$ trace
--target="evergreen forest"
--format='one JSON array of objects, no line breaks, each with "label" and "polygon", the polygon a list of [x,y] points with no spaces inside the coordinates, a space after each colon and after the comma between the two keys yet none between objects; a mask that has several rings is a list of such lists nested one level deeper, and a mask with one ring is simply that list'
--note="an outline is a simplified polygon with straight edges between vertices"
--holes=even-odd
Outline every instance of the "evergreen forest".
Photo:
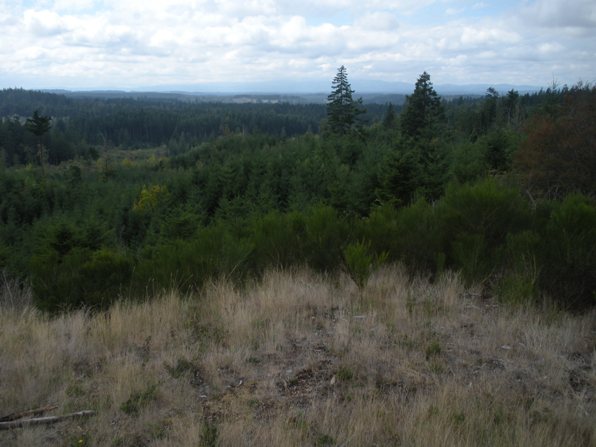
[{"label": "evergreen forest", "polygon": [[195,291],[211,279],[223,277],[238,283],[258,279],[266,270],[307,267],[328,275],[345,271],[361,289],[372,271],[383,264],[401,263],[411,275],[422,275],[433,281],[448,271],[457,271],[468,284],[480,284],[483,292],[510,304],[549,304],[578,313],[596,305],[596,88],[589,85],[554,87],[531,93],[499,92],[491,88],[481,97],[440,97],[425,71],[413,84],[404,104],[368,104],[358,98],[342,65],[332,82],[327,104],[193,102],[161,97],[118,98],[80,97],[18,89],[0,90],[0,270],[4,278],[32,288],[36,307],[52,313],[76,308],[105,309],[118,298],[143,299],[163,290]]}]

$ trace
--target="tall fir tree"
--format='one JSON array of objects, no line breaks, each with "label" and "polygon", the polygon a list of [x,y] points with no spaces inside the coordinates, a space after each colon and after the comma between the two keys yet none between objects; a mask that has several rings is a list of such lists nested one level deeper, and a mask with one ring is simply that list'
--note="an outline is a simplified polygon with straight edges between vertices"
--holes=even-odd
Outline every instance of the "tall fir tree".
[{"label": "tall fir tree", "polygon": [[444,109],[439,96],[434,89],[428,73],[424,72],[417,80],[413,94],[407,97],[405,108],[401,115],[401,129],[403,137],[410,140],[414,149],[418,152],[421,170],[421,190],[427,199],[435,200],[442,195],[446,177],[446,154],[444,150],[444,141],[448,138],[446,132],[446,121]]},{"label": "tall fir tree", "polygon": [[445,121],[445,116],[443,107],[440,98],[434,89],[428,73],[424,72],[417,80],[413,94],[407,97],[405,108],[401,116],[401,128],[403,135],[414,139],[425,138],[432,138],[436,132],[436,127]]},{"label": "tall fir tree", "polygon": [[327,106],[328,126],[330,131],[335,134],[345,135],[354,130],[359,128],[358,116],[364,113],[361,99],[354,101],[353,96],[354,90],[351,89],[347,74],[347,69],[342,65],[339,69],[332,83],[332,93],[328,95]]},{"label": "tall fir tree", "polygon": [[25,125],[26,129],[37,137],[37,157],[42,170],[48,158],[45,149],[45,145],[43,144],[42,137],[51,129],[51,117],[40,115],[39,111],[35,110],[31,118],[27,118]]}]

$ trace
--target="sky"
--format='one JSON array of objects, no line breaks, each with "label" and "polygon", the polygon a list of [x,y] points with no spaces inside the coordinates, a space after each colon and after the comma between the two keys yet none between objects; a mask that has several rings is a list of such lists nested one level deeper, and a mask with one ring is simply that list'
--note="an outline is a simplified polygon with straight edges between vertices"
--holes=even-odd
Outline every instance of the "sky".
[{"label": "sky", "polygon": [[505,84],[547,86],[596,81],[596,0],[157,0],[0,0],[0,87],[88,89],[157,89],[170,87],[275,82],[279,85],[330,83],[338,67],[345,64],[355,90],[358,80],[413,83],[424,70],[429,73],[434,84]]}]

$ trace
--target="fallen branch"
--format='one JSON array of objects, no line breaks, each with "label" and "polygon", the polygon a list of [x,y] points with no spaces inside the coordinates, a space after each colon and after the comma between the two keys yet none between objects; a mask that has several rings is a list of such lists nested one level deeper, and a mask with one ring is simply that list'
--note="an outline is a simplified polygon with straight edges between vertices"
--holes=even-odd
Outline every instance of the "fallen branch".
[{"label": "fallen branch", "polygon": [[39,425],[47,425],[57,423],[66,420],[74,418],[87,417],[95,415],[95,412],[90,410],[86,410],[60,416],[53,416],[34,418],[29,419],[15,420],[7,422],[0,422],[0,431]]},{"label": "fallen branch", "polygon": [[38,408],[22,412],[14,413],[1,417],[0,418],[0,423],[3,422],[14,421],[29,416],[40,416],[45,413],[53,410],[58,407],[55,405],[49,405],[47,406]]}]

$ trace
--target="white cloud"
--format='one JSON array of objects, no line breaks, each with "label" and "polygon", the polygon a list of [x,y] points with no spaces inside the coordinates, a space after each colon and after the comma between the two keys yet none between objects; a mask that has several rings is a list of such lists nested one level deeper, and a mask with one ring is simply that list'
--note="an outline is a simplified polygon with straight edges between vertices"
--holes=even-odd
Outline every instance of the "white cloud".
[{"label": "white cloud", "polygon": [[355,26],[367,30],[396,31],[399,26],[398,20],[395,15],[387,12],[374,12],[370,13],[367,13],[355,20]]},{"label": "white cloud", "polygon": [[[434,83],[516,82],[521,75],[526,83],[543,84],[555,75],[564,82],[571,82],[596,72],[596,50],[588,37],[595,37],[595,9],[591,1],[577,0],[565,3],[560,0],[541,0],[526,4],[515,11],[505,11],[489,17],[490,5],[467,0],[255,0],[241,2],[232,0],[72,0],[14,1],[0,0],[0,23],[3,35],[0,41],[0,79],[11,79],[11,85],[45,73],[52,75],[42,79],[63,80],[61,85],[45,85],[68,87],[75,79],[79,86],[100,87],[132,87],[165,83],[182,83],[271,79],[325,79],[333,76],[338,65],[347,64],[351,77],[412,81],[424,70],[431,71]],[[562,27],[553,39],[552,26]],[[459,10],[474,10],[473,16]]]},{"label": "white cloud", "polygon": [[596,28],[596,3],[592,0],[536,0],[525,8],[524,14],[530,21],[544,26],[553,27]]},{"label": "white cloud", "polygon": [[27,10],[24,14],[23,23],[24,21],[25,30],[36,36],[49,36],[64,33],[67,29],[65,20],[55,12],[46,10]]}]

